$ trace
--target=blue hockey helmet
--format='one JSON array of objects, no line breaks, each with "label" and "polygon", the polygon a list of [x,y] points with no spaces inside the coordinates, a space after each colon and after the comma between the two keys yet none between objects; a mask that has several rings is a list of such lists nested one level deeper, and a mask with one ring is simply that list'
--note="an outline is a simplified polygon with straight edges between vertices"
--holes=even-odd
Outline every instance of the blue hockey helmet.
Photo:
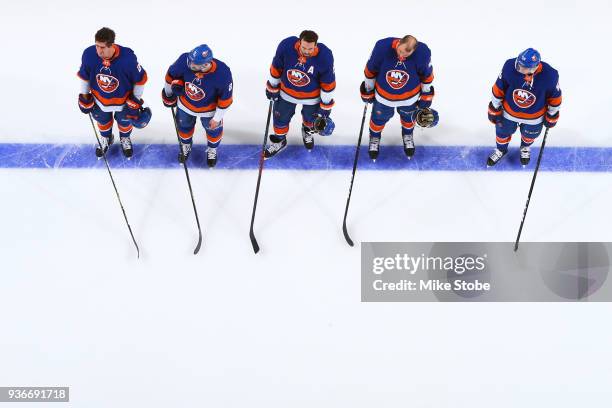
[{"label": "blue hockey helmet", "polygon": [[332,119],[328,116],[320,116],[315,119],[314,124],[314,129],[322,136],[330,136],[333,132],[335,128],[335,124]]},{"label": "blue hockey helmet", "polygon": [[197,71],[201,70],[204,66],[212,62],[213,58],[213,53],[209,46],[205,44],[203,44],[196,47],[188,53],[188,63],[191,70]]},{"label": "blue hockey helmet", "polygon": [[532,48],[528,48],[519,54],[516,60],[515,64],[517,71],[521,67],[528,71],[533,72],[535,71],[541,62],[541,58],[540,53],[536,50]]},{"label": "blue hockey helmet", "polygon": [[151,110],[148,106],[139,110],[137,118],[131,120],[134,127],[141,129],[147,126],[150,120],[151,120],[152,114]]},{"label": "blue hockey helmet", "polygon": [[437,111],[433,109],[429,108],[424,108],[417,111],[412,114],[412,120],[417,123],[418,126],[425,128],[430,128],[434,127],[438,124],[439,120],[439,115]]}]

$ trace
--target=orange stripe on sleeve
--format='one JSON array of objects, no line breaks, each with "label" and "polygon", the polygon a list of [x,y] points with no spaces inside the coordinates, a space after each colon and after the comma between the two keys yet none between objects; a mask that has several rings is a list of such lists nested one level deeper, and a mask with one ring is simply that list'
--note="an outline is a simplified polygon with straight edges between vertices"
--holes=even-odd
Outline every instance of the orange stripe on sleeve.
[{"label": "orange stripe on sleeve", "polygon": [[270,67],[270,74],[275,78],[280,78],[282,73],[282,70],[277,68],[272,65]]},{"label": "orange stripe on sleeve", "polygon": [[217,106],[222,109],[228,108],[233,102],[233,97],[228,98],[230,99],[218,99],[217,102]]},{"label": "orange stripe on sleeve", "polygon": [[432,83],[434,79],[434,75],[432,71],[432,74],[425,78],[421,78],[421,82],[427,84]]},{"label": "orange stripe on sleeve", "polygon": [[364,68],[364,73],[366,77],[366,78],[370,79],[374,79],[378,73],[370,71],[366,64],[365,70]]},{"label": "orange stripe on sleeve", "polygon": [[493,86],[492,91],[494,96],[498,98],[503,98],[504,96],[504,91],[498,87],[496,83]]},{"label": "orange stripe on sleeve", "polygon": [[320,85],[321,89],[327,92],[330,92],[334,90],[336,86],[336,81],[331,82],[333,83],[325,83],[321,82]]},{"label": "orange stripe on sleeve", "polygon": [[139,82],[135,83],[135,85],[143,85],[147,82],[148,78],[147,74],[145,71],[143,77]]}]

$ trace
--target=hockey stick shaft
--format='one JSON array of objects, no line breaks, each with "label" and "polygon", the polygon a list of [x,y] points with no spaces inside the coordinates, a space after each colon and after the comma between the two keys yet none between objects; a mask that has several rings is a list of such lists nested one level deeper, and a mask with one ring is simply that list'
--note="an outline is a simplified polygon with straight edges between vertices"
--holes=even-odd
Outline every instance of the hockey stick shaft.
[{"label": "hockey stick shaft", "polygon": [[[194,250],[194,255],[198,253],[201,247],[202,241],[202,232],[198,215],[191,183],[187,165],[186,160],[183,164],[188,185],[194,212],[198,230],[198,241],[196,246]],[[180,145],[182,144],[179,134],[175,108],[173,107],[171,110],[174,124],[176,132],[177,139],[179,143],[179,149],[181,149]]]},{"label": "hockey stick shaft", "polygon": [[272,99],[269,103],[269,107],[267,115],[267,119],[260,158],[259,163],[259,169],[254,200],[249,234],[253,249],[256,254],[259,252],[260,248],[256,239],[254,232],[254,223],[260,187],[262,174],[264,165],[264,157],[265,149],[267,142],[272,110],[273,108],[273,103]]},{"label": "hockey stick shaft", "polygon": [[547,128],[544,135],[538,156],[538,157],[531,184],[528,195],[522,219],[520,225],[515,243],[514,249],[515,253],[518,249],[520,238],[526,217],[531,197],[534,187],[536,179],[539,169],[545,146],[547,136],[550,128]]},{"label": "hockey stick shaft", "polygon": [[366,103],[364,106],[360,129],[355,155],[353,166],[352,173],[346,205],[344,214],[343,223],[343,233],[345,238],[347,242],[350,246],[354,246],[354,244],[348,233],[347,226],[347,217],[351,198],[354,180],[358,163],[360,149],[364,127],[368,104]]},{"label": "hockey stick shaft", "polygon": [[91,114],[88,114],[95,137],[99,147],[102,152],[102,156],[103,158],[114,189],[127,226],[132,240],[137,251],[137,258],[139,258],[139,247],[135,239],[132,229],[130,225],[123,205],[115,182],[107,159],[106,154],[102,146]]}]

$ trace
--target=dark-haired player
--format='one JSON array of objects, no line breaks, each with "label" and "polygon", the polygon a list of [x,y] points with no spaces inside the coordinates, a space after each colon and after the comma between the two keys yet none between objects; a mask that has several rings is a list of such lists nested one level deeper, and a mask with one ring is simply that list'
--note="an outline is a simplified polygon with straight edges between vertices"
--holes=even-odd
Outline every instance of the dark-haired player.
[{"label": "dark-haired player", "polygon": [[96,154],[98,158],[102,157],[114,140],[112,130],[113,122],[117,121],[121,145],[124,155],[128,158],[132,157],[133,149],[130,137],[133,127],[145,127],[151,117],[151,110],[143,105],[142,95],[147,78],[147,74],[138,62],[132,49],[115,44],[115,32],[109,28],[104,27],[95,33],[95,44],[85,49],[83,53],[81,66],[77,74],[81,80],[81,91],[79,95],[79,107],[83,113],[92,115],[98,124],[101,136],[100,141],[102,148],[96,146]]}]

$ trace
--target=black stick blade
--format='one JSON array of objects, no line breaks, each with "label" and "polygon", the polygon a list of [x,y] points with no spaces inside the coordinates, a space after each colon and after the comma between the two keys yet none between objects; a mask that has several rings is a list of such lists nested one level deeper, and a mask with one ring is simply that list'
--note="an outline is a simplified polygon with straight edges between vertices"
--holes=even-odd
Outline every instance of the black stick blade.
[{"label": "black stick blade", "polygon": [[200,230],[199,235],[198,242],[196,248],[194,250],[194,255],[198,254],[199,251],[201,247],[202,241],[202,235]]},{"label": "black stick blade", "polygon": [[251,228],[250,235],[249,233],[251,242],[255,255],[256,254],[259,252],[260,248],[255,237],[253,230]]},{"label": "black stick blade", "polygon": [[352,247],[354,246],[354,244],[348,233],[346,223],[344,223],[343,227],[343,231],[346,242]]}]

